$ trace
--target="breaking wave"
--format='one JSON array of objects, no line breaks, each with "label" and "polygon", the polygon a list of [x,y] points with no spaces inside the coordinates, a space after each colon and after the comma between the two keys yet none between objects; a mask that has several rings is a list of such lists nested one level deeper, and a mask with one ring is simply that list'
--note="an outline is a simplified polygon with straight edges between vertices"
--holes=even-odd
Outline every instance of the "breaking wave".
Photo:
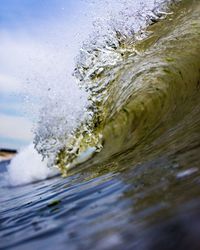
[{"label": "breaking wave", "polygon": [[[83,44],[77,57],[72,76],[70,76],[70,80],[74,81],[80,90],[73,89],[70,95],[76,96],[69,105],[65,105],[67,96],[61,88],[54,97],[50,95],[47,102],[41,107],[39,119],[35,132],[34,146],[47,162],[48,166],[57,166],[65,176],[72,169],[79,170],[84,167],[113,160],[113,156],[125,156],[129,152],[133,154],[145,148],[153,141],[171,128],[181,126],[181,121],[189,114],[193,113],[193,118],[199,111],[199,99],[200,59],[199,57],[200,47],[199,41],[200,37],[200,6],[199,1],[182,0],[184,1],[149,1],[146,5],[139,3],[136,11],[129,1],[124,1],[123,6],[118,13],[106,20],[95,22],[95,30]],[[82,100],[80,105],[74,104]],[[89,159],[86,164],[81,164]]]},{"label": "breaking wave", "polygon": [[200,23],[199,14],[200,6],[198,1],[184,1],[176,3],[157,5],[145,20],[145,26],[136,31],[130,26],[119,25],[112,22],[109,31],[102,41],[102,36],[93,38],[83,45],[74,73],[75,77],[79,80],[79,86],[89,93],[89,104],[87,108],[86,117],[80,125],[65,139],[65,145],[58,153],[56,157],[56,163],[64,174],[67,171],[90,157],[95,153],[102,151],[94,157],[98,162],[108,159],[115,154],[119,154],[139,145],[144,144],[151,138],[154,131],[158,134],[178,122],[177,117],[181,120],[185,115],[199,105],[193,102],[198,96],[197,89],[199,85],[200,74],[199,70],[200,62],[198,55],[200,51],[199,40],[199,33]]}]

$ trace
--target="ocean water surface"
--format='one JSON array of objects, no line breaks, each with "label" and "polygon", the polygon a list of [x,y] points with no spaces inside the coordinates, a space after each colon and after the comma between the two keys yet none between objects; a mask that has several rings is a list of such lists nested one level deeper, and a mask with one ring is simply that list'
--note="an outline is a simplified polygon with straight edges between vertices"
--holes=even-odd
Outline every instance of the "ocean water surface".
[{"label": "ocean water surface", "polygon": [[[200,2],[196,0],[166,1],[149,1],[109,1],[86,1],[81,12],[77,14],[85,20],[85,25],[66,29],[61,17],[62,25],[52,27],[53,33],[48,34],[50,44],[43,42],[31,51],[30,68],[24,67],[20,76],[26,87],[26,108],[33,121],[33,142],[21,151],[10,161],[0,161],[0,249],[90,249],[134,249],[142,250],[165,249],[196,250],[200,249],[199,235],[200,231],[200,115]],[[72,41],[73,30],[76,35],[74,45]],[[79,32],[83,26],[84,36]]]}]

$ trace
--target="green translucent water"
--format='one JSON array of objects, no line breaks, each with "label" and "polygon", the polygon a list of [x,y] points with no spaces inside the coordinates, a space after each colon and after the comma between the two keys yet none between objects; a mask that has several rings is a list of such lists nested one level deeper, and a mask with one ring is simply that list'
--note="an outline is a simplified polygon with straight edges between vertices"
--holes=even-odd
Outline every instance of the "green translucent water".
[{"label": "green translucent water", "polygon": [[[156,144],[155,140],[167,133],[173,129],[174,139],[179,138],[179,127],[186,126],[185,120],[188,115],[194,112],[194,117],[191,119],[198,119],[195,114],[198,113],[199,102],[200,56],[199,58],[200,48],[200,14],[200,6],[198,1],[182,1],[181,3],[171,6],[168,10],[169,14],[164,19],[152,24],[146,29],[141,32],[146,34],[145,39],[132,41],[131,38],[127,38],[120,43],[120,47],[115,49],[115,54],[121,53],[114,66],[104,67],[100,73],[94,73],[86,78],[86,85],[90,89],[93,102],[90,109],[94,112],[92,120],[80,127],[75,136],[70,143],[66,141],[66,149],[63,149],[58,156],[58,164],[64,172],[68,170],[70,162],[78,155],[89,147],[97,146],[101,152],[96,154],[90,162],[103,164],[104,160],[118,161],[115,155],[126,154],[131,151],[134,156],[138,152],[144,151],[149,143]],[[193,129],[193,123],[188,129],[192,133]],[[160,147],[157,151],[152,151],[154,155],[160,152]],[[69,150],[68,143],[75,150]],[[145,160],[149,153],[142,156]],[[169,142],[165,142],[166,148]],[[179,143],[175,146],[179,148]],[[91,164],[87,162],[87,167]]]}]

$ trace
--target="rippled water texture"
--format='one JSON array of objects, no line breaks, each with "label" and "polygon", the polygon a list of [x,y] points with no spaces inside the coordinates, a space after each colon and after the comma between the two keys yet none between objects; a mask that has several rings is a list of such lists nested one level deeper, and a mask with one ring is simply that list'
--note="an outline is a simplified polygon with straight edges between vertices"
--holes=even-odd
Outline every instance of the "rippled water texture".
[{"label": "rippled water texture", "polygon": [[[110,86],[110,95],[103,104],[106,110],[103,116],[105,120],[100,126],[104,138],[102,150],[87,162],[71,170],[66,178],[56,177],[29,185],[16,187],[8,187],[3,181],[3,176],[8,162],[0,163],[0,179],[1,183],[0,208],[0,249],[100,249],[131,249],[142,250],[173,249],[196,250],[200,249],[200,139],[200,42],[200,5],[199,1],[186,0],[176,9],[174,15],[168,15],[165,20],[155,23],[148,28],[148,32],[154,32],[144,40],[135,45],[138,55],[130,55],[117,65],[117,77],[114,84]],[[119,91],[119,84],[123,79],[125,83],[123,91]]]}]

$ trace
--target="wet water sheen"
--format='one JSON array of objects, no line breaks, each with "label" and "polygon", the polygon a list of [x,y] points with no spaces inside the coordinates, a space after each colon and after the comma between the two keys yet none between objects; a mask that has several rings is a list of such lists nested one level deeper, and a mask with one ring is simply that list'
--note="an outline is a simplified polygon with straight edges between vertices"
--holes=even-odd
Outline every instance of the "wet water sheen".
[{"label": "wet water sheen", "polygon": [[[86,162],[68,171],[67,161],[69,155],[66,147],[59,157],[61,168],[67,175],[66,179],[59,176],[25,186],[11,187],[6,184],[4,176],[8,162],[0,163],[0,249],[15,249],[20,250],[33,249],[80,250],[89,249],[166,250],[200,250],[200,139],[200,64],[199,55],[200,51],[199,38],[200,18],[199,14],[200,6],[199,1],[195,0],[191,1],[184,0],[181,8],[172,16],[168,16],[164,21],[153,24],[148,29],[151,35],[145,40],[138,44],[138,55],[131,54],[112,68],[105,68],[104,78],[113,76],[114,84],[108,86],[108,98],[101,100],[104,109],[96,109],[94,116],[100,111],[100,116],[93,117],[95,122],[91,128],[95,136],[102,131],[104,137],[102,141],[103,149]],[[80,132],[83,143],[82,147],[88,142],[87,133],[85,141]],[[124,89],[119,88],[123,79],[126,83]],[[104,120],[96,121],[102,116]]]},{"label": "wet water sheen", "polygon": [[[109,163],[83,172],[64,179],[59,176],[37,183],[19,187],[13,187],[1,186],[0,205],[0,249],[120,249],[199,249],[200,245],[199,237],[200,229],[200,175],[199,168],[200,158],[199,154],[200,150],[199,137],[191,138],[190,145],[177,149],[175,143],[187,140],[187,133],[172,142],[173,134],[173,129],[158,139],[163,142],[166,136],[170,143],[166,153],[165,145],[160,144],[160,153],[156,159],[152,156],[144,162],[137,162],[127,153],[126,157],[118,156],[118,161]],[[194,130],[196,135],[200,128],[199,124]],[[158,145],[148,145],[153,148]],[[2,173],[4,170],[1,162]],[[185,132],[183,128],[179,131]]]}]

